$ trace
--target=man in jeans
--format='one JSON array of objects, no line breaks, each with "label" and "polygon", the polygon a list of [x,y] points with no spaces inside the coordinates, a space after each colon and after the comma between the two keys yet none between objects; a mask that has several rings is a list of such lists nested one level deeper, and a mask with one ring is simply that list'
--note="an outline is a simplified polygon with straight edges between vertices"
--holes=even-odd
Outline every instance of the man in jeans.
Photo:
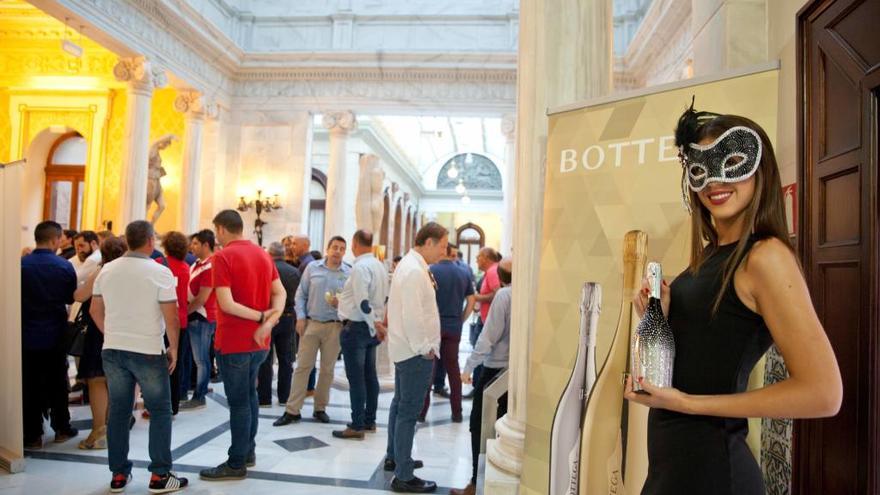
[{"label": "man in jeans", "polygon": [[346,240],[335,235],[329,241],[325,258],[308,264],[296,293],[295,302],[297,316],[296,329],[301,338],[293,381],[293,387],[283,415],[274,422],[272,426],[284,426],[301,420],[301,410],[305,400],[308,376],[314,367],[319,349],[321,354],[320,370],[314,400],[313,418],[323,423],[329,423],[330,419],[326,412],[336,363],[340,350],[340,334],[342,326],[336,307],[337,294],[342,290],[351,269],[341,261],[346,249]]},{"label": "man in jeans", "polygon": [[61,348],[62,337],[67,324],[67,312],[66,305],[72,303],[76,286],[76,275],[72,264],[56,255],[62,234],[61,226],[54,221],[46,221],[37,225],[34,233],[36,248],[29,254],[21,258],[22,356],[24,446],[28,449],[42,449],[43,419],[43,409],[49,409],[51,416],[51,425],[55,433],[55,443],[61,443],[77,435],[78,431],[71,427],[67,398],[68,386],[66,349]]},{"label": "man in jeans", "polygon": [[216,326],[216,297],[212,285],[212,259],[216,242],[214,234],[211,230],[205,229],[191,236],[190,251],[197,257],[197,261],[190,268],[190,276],[188,306],[188,321],[187,332],[197,370],[196,388],[191,399],[180,404],[180,410],[193,410],[205,407],[211,371],[211,346]]},{"label": "man in jeans", "polygon": [[242,479],[247,476],[247,468],[256,465],[255,438],[258,428],[258,400],[256,386],[259,367],[266,358],[271,330],[279,320],[285,303],[286,294],[272,260],[260,247],[242,237],[243,221],[239,213],[233,210],[223,210],[213,220],[217,239],[224,249],[215,254],[212,261],[213,283],[219,309],[215,344],[220,372],[229,407],[231,440],[227,461],[216,467],[200,471],[200,478],[211,481]]},{"label": "man in jeans", "polygon": [[300,272],[285,261],[285,248],[280,242],[272,242],[268,248],[268,253],[272,258],[286,293],[286,300],[281,318],[272,330],[270,348],[269,352],[259,371],[258,388],[259,403],[261,407],[272,407],[271,390],[273,371],[272,353],[273,349],[278,361],[278,376],[277,393],[279,404],[286,404],[289,397],[293,368],[293,338],[296,319],[294,304],[294,299],[300,280]]},{"label": "man in jeans", "polygon": [[388,278],[385,266],[372,255],[373,235],[367,230],[358,230],[352,238],[352,251],[356,258],[350,275],[339,298],[338,313],[344,325],[340,339],[350,396],[352,421],[346,429],[332,432],[334,437],[348,439],[364,439],[364,431],[376,432],[376,414],[379,391],[379,384],[376,367],[377,325],[384,334],[384,328],[381,323],[384,317],[386,299],[388,291]]},{"label": "man in jeans", "polygon": [[417,478],[412,471],[419,466],[411,457],[416,422],[427,390],[430,384],[434,358],[438,355],[441,339],[439,314],[435,296],[436,285],[427,266],[441,259],[445,254],[448,242],[448,230],[434,222],[429,222],[419,230],[415,238],[415,246],[400,262],[392,278],[387,311],[388,321],[389,353],[395,364],[395,391],[390,409],[386,469],[393,466],[395,475],[391,484],[392,491],[400,492],[423,493],[436,491],[436,483]]},{"label": "man in jeans", "polygon": [[[134,221],[126,227],[125,235],[129,250],[124,256],[106,265],[95,280],[90,313],[96,325],[105,334],[102,357],[109,393],[109,412],[107,430],[109,467],[112,473],[111,492],[122,492],[131,479],[132,462],[128,460],[129,442],[129,423],[134,396],[135,384],[139,384],[146,409],[150,411],[149,450],[151,462],[148,467],[152,474],[148,489],[155,493],[172,492],[188,485],[187,479],[178,477],[172,472],[171,439],[171,396],[169,375],[176,368],[179,333],[179,323],[175,277],[168,268],[150,259],[149,255],[154,249],[154,229],[147,221]],[[166,351],[163,336],[167,335],[169,346]]]}]

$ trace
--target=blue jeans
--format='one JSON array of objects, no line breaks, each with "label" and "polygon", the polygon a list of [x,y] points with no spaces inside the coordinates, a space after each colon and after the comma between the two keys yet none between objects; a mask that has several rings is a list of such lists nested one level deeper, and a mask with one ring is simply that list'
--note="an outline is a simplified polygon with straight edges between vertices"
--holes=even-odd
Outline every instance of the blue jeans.
[{"label": "blue jeans", "polygon": [[258,413],[259,409],[256,385],[259,367],[266,358],[268,350],[230,354],[218,353],[217,358],[228,402],[230,417],[231,445],[228,451],[228,465],[236,470],[245,467],[246,458],[248,454],[254,452],[255,446],[255,437],[258,430]]},{"label": "blue jeans", "polygon": [[192,352],[190,338],[188,337],[189,327],[182,328],[179,337],[177,371],[179,374],[179,396],[184,400],[188,399],[188,394],[191,381],[192,363]]},{"label": "blue jeans", "polygon": [[364,430],[366,425],[375,425],[379,390],[380,390],[376,367],[376,347],[379,342],[375,337],[371,336],[368,325],[364,322],[351,321],[341,332],[340,339],[346,374],[350,387],[351,415],[352,419],[351,428],[358,431]]},{"label": "blue jeans", "polygon": [[145,407],[150,413],[149,440],[149,454],[151,461],[148,467],[149,471],[161,476],[167,474],[172,468],[171,443],[171,398],[167,356],[163,354],[151,355],[112,349],[105,349],[102,353],[103,364],[109,392],[109,411],[107,429],[109,468],[114,473],[130,474],[133,464],[128,460],[129,444],[129,420],[132,414],[132,408],[136,383],[140,385]]},{"label": "blue jeans", "polygon": [[197,370],[197,378],[196,387],[193,396],[193,400],[202,399],[206,396],[210,380],[211,368],[211,349],[216,323],[200,320],[193,320],[188,323],[186,332],[189,336],[189,340]]},{"label": "blue jeans", "polygon": [[431,383],[433,367],[433,359],[427,359],[422,356],[416,356],[395,364],[395,393],[392,401],[389,415],[388,442],[386,457],[396,462],[395,477],[403,481],[409,481],[413,479],[414,462],[411,456],[412,446],[414,438],[416,421],[421,410],[426,391]]}]

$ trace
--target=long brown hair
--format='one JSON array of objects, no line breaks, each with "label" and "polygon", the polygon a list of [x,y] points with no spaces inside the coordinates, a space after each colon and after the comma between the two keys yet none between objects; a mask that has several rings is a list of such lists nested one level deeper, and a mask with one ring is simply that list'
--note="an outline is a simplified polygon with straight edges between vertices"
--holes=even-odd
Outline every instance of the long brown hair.
[{"label": "long brown hair", "polygon": [[[740,264],[746,262],[748,241],[752,235],[757,239],[777,238],[794,253],[788,237],[779,170],[772,145],[766,133],[758,124],[747,118],[734,115],[720,115],[703,123],[697,128],[694,137],[696,143],[706,138],[715,139],[729,129],[738,126],[745,126],[757,132],[760,137],[763,150],[760,162],[755,175],[755,190],[752,200],[741,214],[745,216],[745,226],[732,256],[726,260],[722,273],[722,285],[713,305],[712,314],[716,313],[725,294]],[[709,211],[700,201],[698,194],[688,189],[692,209],[691,220],[691,249],[689,270],[695,275],[706,259],[718,250],[718,234]]]}]

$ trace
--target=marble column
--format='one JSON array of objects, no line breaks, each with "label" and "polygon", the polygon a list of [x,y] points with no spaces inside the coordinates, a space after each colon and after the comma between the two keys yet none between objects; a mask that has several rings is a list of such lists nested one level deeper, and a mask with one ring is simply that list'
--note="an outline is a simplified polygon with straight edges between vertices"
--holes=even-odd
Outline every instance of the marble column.
[{"label": "marble column", "polygon": [[518,493],[521,473],[523,469],[531,331],[534,326],[535,306],[534,295],[538,289],[538,276],[541,237],[534,232],[542,232],[546,148],[548,128],[547,108],[603,95],[610,92],[612,77],[611,38],[612,32],[610,0],[584,2],[565,0],[552,4],[539,0],[523,0],[520,4],[520,29],[518,55],[517,108],[514,178],[515,224],[513,235],[514,280],[512,298],[510,356],[508,378],[508,413],[496,422],[497,439],[487,443],[486,493]]},{"label": "marble column", "polygon": [[[12,473],[24,472],[25,462],[23,450],[22,401],[21,334],[21,251],[22,247],[20,227],[22,223],[21,199],[25,162],[0,163],[0,276],[5,282],[4,290],[0,294],[0,328],[4,329],[0,336],[0,411],[5,423],[0,430],[0,468]],[[43,167],[42,162],[29,165]]]},{"label": "marble column", "polygon": [[148,161],[152,90],[167,85],[167,77],[163,70],[153,65],[145,57],[121,58],[114,67],[114,75],[117,80],[128,83],[129,90],[126,101],[126,118],[123,148],[121,210],[122,223],[117,230],[124,229],[131,221],[146,219],[146,201],[148,174]]},{"label": "marble column", "polygon": [[201,198],[201,167],[203,122],[207,116],[216,117],[216,105],[208,101],[196,91],[187,91],[181,93],[174,101],[174,109],[184,114],[185,123],[183,144],[182,185],[180,195],[180,214],[179,225],[184,233],[191,234],[199,230]]},{"label": "marble column", "polygon": [[349,133],[358,127],[355,115],[350,111],[328,112],[323,115],[322,125],[330,131],[329,144],[329,161],[327,175],[327,186],[324,235],[326,240],[335,235],[347,236],[354,233],[345,231],[347,209],[345,205],[350,202],[353,209],[353,200],[356,191],[349,191],[347,187],[347,176],[349,172],[347,164],[347,140]]},{"label": "marble column", "polygon": [[503,116],[501,123],[501,130],[505,137],[505,143],[504,166],[505,170],[503,188],[504,217],[502,222],[503,226],[501,245],[501,252],[503,256],[510,256],[513,243],[513,239],[515,224],[515,202],[514,198],[515,190],[514,186],[515,182],[515,163],[516,159],[515,152],[516,148],[515,135],[516,124],[515,115],[508,114]]}]

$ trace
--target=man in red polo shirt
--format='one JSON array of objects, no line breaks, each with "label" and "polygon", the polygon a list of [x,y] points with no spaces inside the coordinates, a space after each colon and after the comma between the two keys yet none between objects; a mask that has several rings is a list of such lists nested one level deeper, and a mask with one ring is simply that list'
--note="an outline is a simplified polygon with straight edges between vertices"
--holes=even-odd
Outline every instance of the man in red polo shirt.
[{"label": "man in red polo shirt", "polygon": [[259,368],[267,355],[271,330],[280,319],[286,299],[286,294],[275,266],[268,254],[259,247],[242,237],[243,222],[239,213],[233,210],[223,210],[213,220],[217,240],[224,248],[212,257],[213,284],[218,306],[215,348],[230,412],[231,445],[228,452],[228,460],[214,468],[202,470],[199,477],[211,481],[243,479],[247,476],[247,467],[255,466],[255,438],[258,427],[258,398],[256,384]]}]

